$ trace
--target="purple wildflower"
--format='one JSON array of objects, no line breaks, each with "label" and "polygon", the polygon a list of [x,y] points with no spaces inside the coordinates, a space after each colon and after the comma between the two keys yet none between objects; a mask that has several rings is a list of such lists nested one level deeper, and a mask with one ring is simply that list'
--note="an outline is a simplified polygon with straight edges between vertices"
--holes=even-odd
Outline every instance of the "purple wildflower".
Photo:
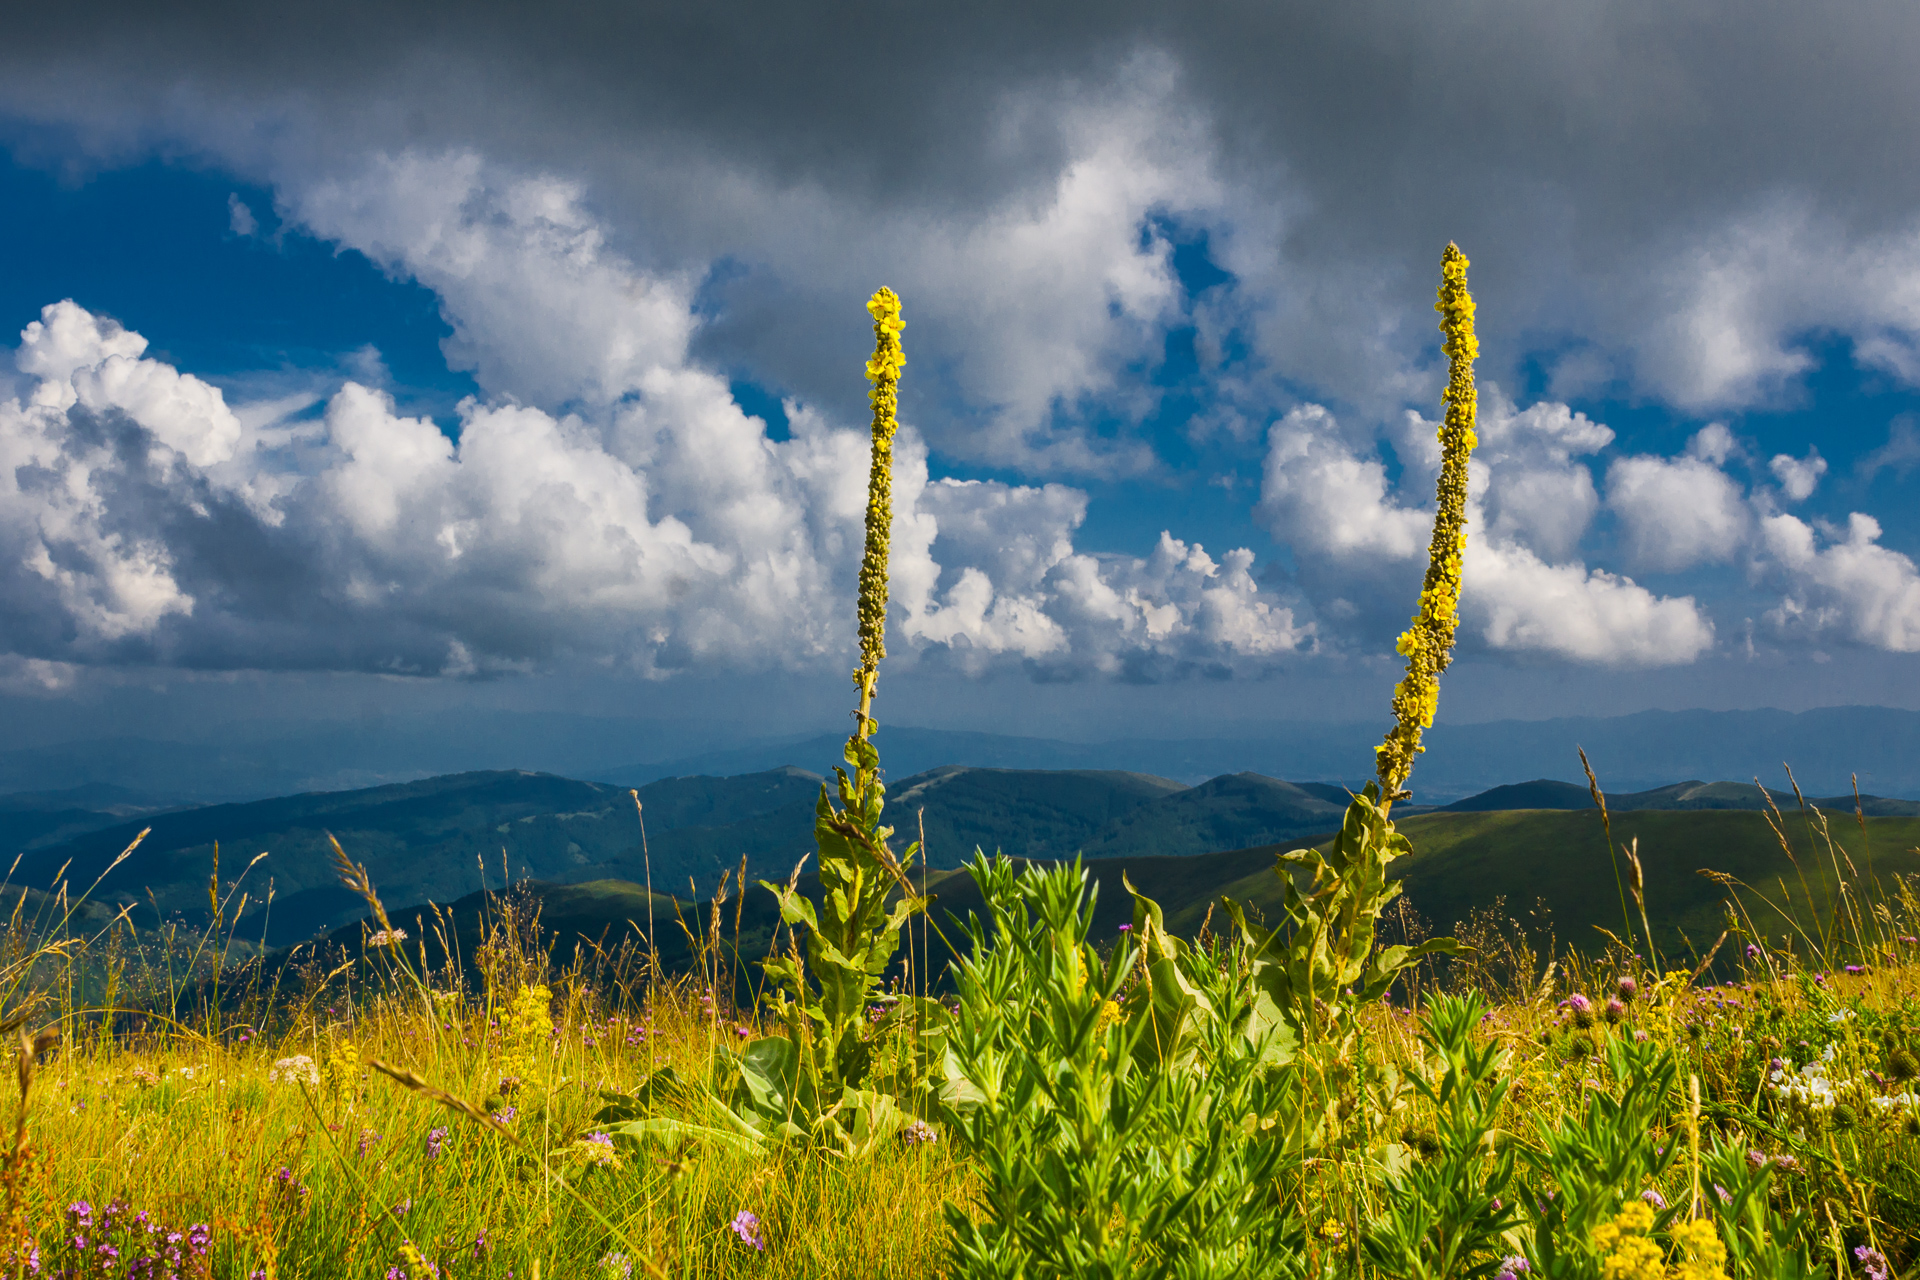
[{"label": "purple wildflower", "polygon": [[1663,1210],[1668,1206],[1663,1197],[1656,1189],[1648,1188],[1641,1193],[1641,1199],[1657,1210]]},{"label": "purple wildflower", "polygon": [[1888,1261],[1881,1252],[1863,1245],[1854,1248],[1854,1256],[1859,1263],[1867,1280],[1890,1280],[1891,1270]]},{"label": "purple wildflower", "polygon": [[763,1253],[767,1247],[760,1220],[753,1212],[744,1209],[739,1211],[729,1225],[730,1230],[745,1244]]},{"label": "purple wildflower", "polygon": [[426,1136],[425,1147],[427,1158],[438,1160],[442,1154],[444,1141],[448,1135],[449,1131],[447,1127],[441,1126],[432,1128]]}]

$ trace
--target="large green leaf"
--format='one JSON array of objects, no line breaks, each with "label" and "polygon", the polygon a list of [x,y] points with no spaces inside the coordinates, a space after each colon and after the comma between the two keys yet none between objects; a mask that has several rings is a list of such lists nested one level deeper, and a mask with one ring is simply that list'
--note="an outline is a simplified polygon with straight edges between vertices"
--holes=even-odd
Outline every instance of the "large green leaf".
[{"label": "large green leaf", "polygon": [[752,1155],[762,1151],[763,1143],[749,1134],[694,1124],[669,1117],[653,1117],[629,1121],[605,1130],[617,1144],[640,1146],[653,1144],[675,1152],[688,1145],[708,1144],[743,1155]]}]

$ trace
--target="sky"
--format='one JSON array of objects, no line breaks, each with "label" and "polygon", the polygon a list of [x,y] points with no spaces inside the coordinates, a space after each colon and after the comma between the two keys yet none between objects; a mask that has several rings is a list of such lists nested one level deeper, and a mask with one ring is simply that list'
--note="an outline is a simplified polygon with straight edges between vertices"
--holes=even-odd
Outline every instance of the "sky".
[{"label": "sky", "polygon": [[0,698],[21,741],[478,707],[645,719],[697,746],[834,725],[846,712],[866,457],[867,296],[882,283],[901,293],[907,325],[882,721],[1059,737],[1203,737],[1299,720],[1382,721],[1426,551],[1444,370],[1432,305],[1442,247],[1460,244],[1478,303],[1480,413],[1459,658],[1440,695],[1443,721],[1622,713],[1649,708],[1920,704],[1920,83],[1908,71],[1920,10],[1874,2],[1818,12],[1788,3],[1201,5],[605,4],[50,6],[15,19],[0,65],[0,509]]}]

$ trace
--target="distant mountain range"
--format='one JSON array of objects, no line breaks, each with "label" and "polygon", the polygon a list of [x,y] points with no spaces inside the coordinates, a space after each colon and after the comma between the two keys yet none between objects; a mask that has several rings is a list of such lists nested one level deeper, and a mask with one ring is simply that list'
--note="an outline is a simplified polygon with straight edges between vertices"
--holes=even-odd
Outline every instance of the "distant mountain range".
[{"label": "distant mountain range", "polygon": [[[1677,778],[1724,778],[1787,790],[1786,764],[1811,795],[1849,792],[1856,774],[1863,792],[1920,800],[1920,712],[1881,707],[1837,707],[1805,711],[1651,711],[1622,716],[1436,725],[1413,784],[1422,802],[1443,804],[1519,778],[1540,777],[1583,785],[1579,751],[1583,746],[1608,791],[1635,792],[1663,787]],[[903,777],[948,763],[1013,769],[1138,771],[1191,784],[1238,772],[1360,786],[1371,774],[1372,750],[1383,724],[1278,723],[1269,737],[1172,741],[1143,738],[1093,744],[896,726],[883,727],[880,742],[893,777]],[[825,735],[805,740],[781,740],[669,760],[588,771],[585,776],[628,785],[674,775],[744,773],[788,763],[823,772],[839,759],[841,736]]]},{"label": "distant mountain range", "polygon": [[[526,769],[630,787],[680,775],[736,776],[790,765],[824,775],[840,757],[840,732],[743,742],[728,749],[689,755],[670,746],[688,740],[683,726],[583,715],[447,712],[390,719],[233,729],[214,741],[173,741],[125,737],[0,749],[0,792],[60,792],[94,783],[124,788],[159,806],[247,801],[300,792],[348,790],[468,771]],[[1624,716],[1438,725],[1414,781],[1421,802],[1443,804],[1522,777],[1582,783],[1577,748],[1584,746],[1609,790],[1639,792],[1693,776],[1786,786],[1782,762],[1790,763],[1809,792],[1847,792],[1857,772],[1862,790],[1883,796],[1920,798],[1920,712],[1878,707],[1840,707],[1793,713],[1774,710],[1646,712]],[[1148,774],[1191,785],[1236,772],[1358,786],[1366,778],[1383,723],[1275,722],[1265,735],[1201,740],[1136,739],[1091,743],[886,725],[879,736],[890,777],[899,780],[945,765],[1026,770],[1118,771]]]},{"label": "distant mountain range", "polygon": [[[371,872],[384,899],[393,905],[451,901],[517,880],[637,882],[689,902],[703,898],[745,858],[748,879],[783,878],[810,852],[819,775],[789,766],[731,777],[696,776],[654,780],[636,789],[524,771],[471,772],[379,787],[159,811],[135,794],[106,790],[0,797],[0,854],[21,859],[11,882],[41,888],[62,877],[77,892],[102,877],[95,900],[134,905],[137,919],[204,916],[217,841],[220,878],[229,884],[264,851],[243,882],[245,929],[270,944],[290,942],[359,917],[365,905],[337,882],[328,833]],[[1337,829],[1349,793],[1333,783],[1288,783],[1247,771],[1193,785],[1129,771],[998,769],[945,765],[901,779],[890,788],[889,818],[901,847],[924,834],[931,868],[956,869],[978,848],[1033,859],[1180,859],[1306,840]],[[1590,809],[1586,788],[1539,779],[1494,789],[1436,811],[1403,803],[1395,816]],[[1608,798],[1615,811],[1761,809],[1766,799],[1753,785],[1691,782]],[[1920,816],[1920,802],[1865,797],[1865,812],[1879,817]],[[152,831],[124,863],[112,862],[148,826]],[[1815,803],[1850,813],[1851,795]]]}]

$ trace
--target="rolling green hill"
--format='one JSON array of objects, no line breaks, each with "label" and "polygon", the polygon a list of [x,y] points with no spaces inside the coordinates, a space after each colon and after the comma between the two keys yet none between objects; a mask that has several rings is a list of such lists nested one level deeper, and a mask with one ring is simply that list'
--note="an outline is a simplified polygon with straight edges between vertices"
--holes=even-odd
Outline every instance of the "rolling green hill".
[{"label": "rolling green hill", "polygon": [[[265,928],[270,942],[290,941],[357,916],[363,905],[336,884],[328,832],[371,870],[385,897],[394,902],[447,901],[509,879],[582,880],[612,876],[643,880],[646,866],[632,794],[623,789],[520,771],[464,774],[357,791],[312,794],[244,804],[210,806],[126,822],[24,855],[15,882],[47,885],[63,865],[75,891],[91,883],[148,824],[153,833],[102,882],[96,896],[109,902],[147,904],[149,892],[161,912],[196,918],[205,912],[206,886],[218,840],[222,882],[229,882],[262,850],[269,854],[246,878],[249,928]],[[785,869],[810,843],[812,803],[820,780],[796,769],[740,777],[667,780],[642,788],[656,886],[685,884],[691,875],[709,892],[721,865],[734,865],[743,850],[777,850]]]},{"label": "rolling green hill", "polygon": [[[1728,874],[1750,887],[1741,893],[1756,927],[1778,939],[1790,927],[1782,907],[1809,933],[1819,934],[1818,916],[1830,911],[1836,880],[1862,881],[1920,874],[1920,817],[1868,816],[1865,833],[1851,820],[1835,814],[1829,829],[1845,857],[1838,866],[1797,810],[1787,810],[1784,830],[1794,850],[1790,858],[1762,813],[1712,809],[1687,811],[1631,811],[1613,815],[1613,833],[1620,842],[1636,840],[1644,869],[1648,910],[1662,949],[1682,949],[1682,934],[1704,947],[1720,932],[1726,889],[1700,873],[1703,869]],[[1576,945],[1595,934],[1595,925],[1622,932],[1620,897],[1596,813],[1523,812],[1431,815],[1411,819],[1402,826],[1418,851],[1403,873],[1409,900],[1429,920],[1450,922],[1501,895],[1516,912],[1543,898],[1552,909],[1559,937]],[[1819,912],[1807,910],[1809,890]]]},{"label": "rolling green hill", "polygon": [[[1616,812],[1644,810],[1766,810],[1769,796],[1754,784],[1691,781],[1633,793],[1605,793],[1609,809]],[[1593,808],[1592,796],[1585,786],[1539,778],[1527,783],[1504,785],[1441,807],[1444,812],[1482,812],[1500,810],[1584,810]],[[1859,797],[1860,808],[1870,816],[1920,816],[1920,801],[1866,795]],[[1810,805],[1833,812],[1852,813],[1857,799],[1847,795],[1810,799]],[[1797,805],[1790,791],[1771,795],[1774,804],[1790,809]]]},{"label": "rolling green hill", "polygon": [[[247,930],[261,929],[270,944],[287,943],[356,918],[363,904],[337,884],[328,834],[338,839],[351,858],[368,866],[386,901],[453,901],[483,888],[529,878],[550,882],[645,881],[688,900],[707,893],[746,856],[750,878],[784,877],[811,848],[818,776],[786,767],[736,778],[667,778],[639,789],[648,838],[643,848],[633,795],[626,789],[526,772],[470,773],[374,788],[196,808],[117,822],[59,843],[25,848],[15,882],[48,885],[59,871],[76,891],[92,883],[147,825],[152,833],[95,891],[99,901],[140,904],[137,919],[152,922],[149,900],[165,915],[200,918],[219,841],[221,879],[226,884],[261,851],[268,853],[245,881]],[[922,809],[937,865],[957,867],[977,846],[1012,849],[1032,857],[1069,857],[1135,808],[1183,790],[1167,780],[1119,772],[948,769],[897,783],[889,812],[905,842],[915,836]]]},{"label": "rolling green hill", "polygon": [[1340,788],[1313,785],[1300,786],[1248,772],[1220,777],[1145,804],[1121,818],[1084,846],[1086,857],[1098,859],[1154,854],[1183,857],[1224,849],[1272,843],[1337,828],[1349,800]]},{"label": "rolling green hill", "polygon": [[[1396,865],[1412,909],[1437,933],[1451,930],[1471,913],[1504,905],[1503,917],[1525,917],[1542,944],[1549,929],[1560,945],[1597,951],[1606,941],[1595,925],[1627,937],[1615,875],[1595,812],[1530,811],[1419,814],[1400,823],[1416,852]],[[1722,927],[1727,887],[1699,873],[1702,868],[1734,876],[1748,886],[1737,894],[1759,930],[1778,944],[1799,931],[1795,945],[1803,954],[1831,923],[1835,861],[1797,812],[1788,819],[1791,859],[1761,815],[1744,810],[1624,812],[1613,819],[1617,838],[1637,841],[1645,869],[1648,913],[1663,954],[1684,961],[1710,945]],[[1272,923],[1281,918],[1284,887],[1274,868],[1284,843],[1194,856],[1132,856],[1087,862],[1099,889],[1094,935],[1110,938],[1133,914],[1122,876],[1162,906],[1170,928],[1193,935],[1225,895]],[[570,885],[527,884],[518,891],[542,903],[547,942],[566,957],[583,939],[601,941],[639,935],[647,900],[639,886],[617,880]],[[1831,829],[1840,853],[1839,875],[1892,887],[1894,878],[1920,875],[1920,817],[1876,816],[1867,818],[1865,835],[1850,821]],[[771,896],[757,887],[721,912],[729,948],[737,937],[741,971],[751,975],[773,944],[777,916]],[[982,905],[970,879],[963,871],[936,870],[925,878],[935,898],[935,921],[951,941],[963,938],[950,920]],[[671,969],[689,964],[690,944],[675,917],[676,905],[661,895],[655,905],[662,959]],[[454,905],[463,950],[470,955],[487,902],[476,894]],[[914,948],[938,970],[949,957],[934,929],[917,929]],[[709,907],[682,899],[676,910],[697,929]],[[358,925],[333,934],[333,941],[351,948],[361,935]],[[406,927],[417,930],[430,922],[414,914]],[[818,881],[809,875],[801,887],[817,894]]]},{"label": "rolling green hill", "polygon": [[[1643,866],[1648,913],[1662,951],[1686,955],[1690,943],[1704,948],[1719,934],[1729,890],[1701,871],[1729,874],[1747,886],[1738,892],[1757,929],[1778,941],[1796,928],[1816,937],[1830,921],[1836,879],[1893,887],[1894,878],[1920,874],[1920,816],[1869,816],[1864,834],[1850,817],[1830,816],[1830,829],[1842,859],[1837,872],[1824,840],[1816,837],[1797,809],[1787,811],[1785,831],[1794,851],[1790,858],[1763,814],[1741,810],[1709,809],[1685,811],[1631,811],[1612,815],[1614,836],[1621,842],[1637,840]],[[1451,928],[1474,911],[1503,901],[1508,916],[1524,917],[1541,903],[1560,942],[1585,949],[1604,940],[1596,926],[1626,937],[1622,897],[1597,812],[1523,811],[1420,814],[1397,824],[1414,845],[1414,855],[1395,864],[1410,906],[1438,932]],[[1284,895],[1276,878],[1256,876],[1219,887],[1276,915]],[[1259,851],[1277,855],[1280,845]]]},{"label": "rolling green hill", "polygon": [[1039,859],[1069,858],[1098,840],[1118,820],[1187,790],[1182,784],[1149,775],[1120,772],[1008,770],[946,766],[912,777],[892,789],[888,799],[890,820],[898,829],[898,844],[918,837],[917,813],[925,809],[926,841],[933,868],[955,868],[969,859],[976,848]]},{"label": "rolling green hill", "polygon": [[[108,807],[126,797],[90,796],[87,824],[113,823],[63,840],[44,834],[15,842],[22,859],[13,883],[48,888],[59,871],[75,892],[92,882],[146,824],[153,833],[100,884],[97,901],[136,905],[135,919],[204,917],[217,840],[223,885],[265,851],[245,882],[244,932],[277,946],[353,921],[363,905],[336,883],[328,832],[369,869],[388,903],[450,902],[511,881],[645,883],[688,902],[704,897],[745,856],[749,879],[782,878],[809,852],[819,777],[791,767],[728,778],[667,778],[640,788],[647,842],[628,789],[528,772],[469,773],[381,787],[171,811],[118,821]],[[1266,873],[1275,847],[1316,837],[1336,827],[1348,796],[1336,785],[1287,783],[1247,772],[1190,787],[1145,774],[1090,770],[1048,771],[941,767],[893,784],[888,813],[901,846],[917,836],[923,818],[933,873],[957,868],[977,847],[1047,861],[1082,854],[1105,869],[1127,867],[1165,887],[1169,912],[1199,914],[1222,892],[1274,906],[1279,883]],[[1543,896],[1554,906],[1563,937],[1618,923],[1618,896],[1589,798],[1563,783],[1535,782],[1500,789],[1443,811],[1397,810],[1420,852],[1403,870],[1412,903],[1428,920],[1447,923],[1501,896],[1518,912]],[[1714,922],[1718,893],[1693,871],[1707,865],[1761,885],[1791,871],[1759,812],[1758,789],[1727,783],[1688,783],[1610,798],[1621,838],[1642,835],[1654,911],[1690,936]],[[1883,847],[1913,847],[1920,804],[1868,799],[1865,806]],[[68,796],[22,799],[33,822],[66,822]],[[1847,821],[1835,827],[1843,842],[1859,838]],[[1108,887],[1116,925],[1126,914]]]}]

